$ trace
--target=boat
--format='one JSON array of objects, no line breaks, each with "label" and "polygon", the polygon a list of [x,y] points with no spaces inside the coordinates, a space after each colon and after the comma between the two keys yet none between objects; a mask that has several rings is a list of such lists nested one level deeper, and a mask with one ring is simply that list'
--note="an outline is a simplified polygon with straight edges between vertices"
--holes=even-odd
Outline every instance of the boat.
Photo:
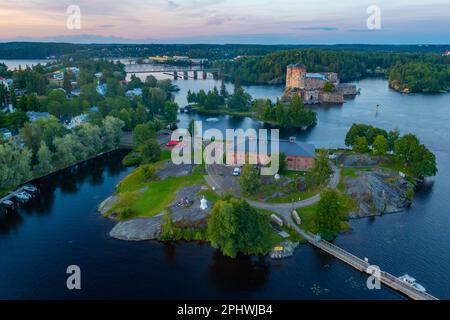
[{"label": "boat", "polygon": [[31,185],[25,185],[23,188],[25,191],[33,193],[37,192],[37,188]]},{"label": "boat", "polygon": [[14,203],[12,201],[8,200],[4,200],[2,203],[3,205],[9,207],[14,205]]},{"label": "boat", "polygon": [[426,292],[426,289],[416,281],[416,279],[407,274],[404,275],[398,278],[401,281],[411,286],[417,290],[421,292]]},{"label": "boat", "polygon": [[26,201],[30,199],[31,197],[32,196],[28,193],[24,191],[23,192],[17,193],[16,196],[19,200]]},{"label": "boat", "polygon": [[217,122],[221,121],[217,118],[209,118],[205,120],[208,122]]}]

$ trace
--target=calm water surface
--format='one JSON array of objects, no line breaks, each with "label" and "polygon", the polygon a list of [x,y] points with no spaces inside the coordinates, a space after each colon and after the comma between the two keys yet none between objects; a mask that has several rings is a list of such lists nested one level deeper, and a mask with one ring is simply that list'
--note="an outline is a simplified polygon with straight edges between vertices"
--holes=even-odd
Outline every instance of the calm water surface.
[{"label": "calm water surface", "polygon": [[[95,209],[101,201],[112,193],[116,184],[132,170],[121,165],[122,152],[118,152],[110,156],[91,161],[75,169],[65,171],[40,181],[41,195],[15,213],[0,216],[0,299],[77,298],[176,298],[325,299],[404,299],[400,295],[388,289],[369,291],[365,285],[366,277],[332,258],[309,246],[301,246],[291,260],[275,261],[264,258],[240,256],[237,260],[227,259],[206,244],[189,243],[163,244],[156,242],[131,243],[110,239],[107,234],[115,223],[99,216]],[[362,257],[368,257],[371,262],[396,275],[410,273],[433,294],[440,298],[450,298],[450,186],[449,151],[450,95],[416,95],[404,96],[388,89],[386,80],[365,80],[356,84],[362,88],[362,94],[340,107],[315,107],[319,117],[319,124],[308,133],[282,132],[285,136],[296,134],[300,140],[311,142],[320,147],[342,147],[346,131],[353,122],[369,123],[388,129],[397,127],[403,132],[413,132],[437,154],[439,174],[419,192],[412,208],[403,213],[352,221],[352,231],[337,238],[337,244]],[[186,81],[178,80],[181,90],[176,99],[183,106],[187,90],[207,89],[220,84],[212,80]],[[67,265],[78,264],[82,271],[82,290],[77,292],[68,291],[65,286]],[[218,127],[260,127],[260,123],[247,118],[219,117]],[[248,91],[255,97],[268,97],[274,99],[282,93],[282,87],[247,87]],[[180,115],[181,124],[187,124],[190,119],[188,115]],[[381,104],[377,114],[376,104]]]}]

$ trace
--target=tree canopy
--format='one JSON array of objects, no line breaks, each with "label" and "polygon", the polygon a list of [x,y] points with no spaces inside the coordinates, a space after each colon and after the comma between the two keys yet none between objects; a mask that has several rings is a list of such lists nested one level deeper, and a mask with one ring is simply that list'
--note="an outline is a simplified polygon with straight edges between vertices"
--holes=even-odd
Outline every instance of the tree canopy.
[{"label": "tree canopy", "polygon": [[231,199],[218,201],[214,206],[208,221],[207,234],[212,246],[221,250],[224,255],[234,257],[240,252],[246,254],[265,254],[271,249],[273,233],[269,219],[266,215],[261,214],[252,207],[246,201],[239,199],[231,198]]}]

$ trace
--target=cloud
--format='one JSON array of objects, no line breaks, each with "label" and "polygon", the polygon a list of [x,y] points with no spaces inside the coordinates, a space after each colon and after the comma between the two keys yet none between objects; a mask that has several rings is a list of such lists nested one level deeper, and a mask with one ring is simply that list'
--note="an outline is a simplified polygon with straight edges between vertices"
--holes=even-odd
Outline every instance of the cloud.
[{"label": "cloud", "polygon": [[101,28],[111,28],[116,27],[116,25],[110,24],[106,24],[102,25],[99,25],[96,27]]},{"label": "cloud", "polygon": [[324,26],[322,27],[299,27],[295,29],[300,30],[311,30],[328,31],[335,31],[339,29],[336,27],[332,27]]},{"label": "cloud", "polygon": [[169,6],[170,9],[175,9],[181,6],[180,5],[180,4],[177,3],[171,0],[168,0],[167,2]]}]

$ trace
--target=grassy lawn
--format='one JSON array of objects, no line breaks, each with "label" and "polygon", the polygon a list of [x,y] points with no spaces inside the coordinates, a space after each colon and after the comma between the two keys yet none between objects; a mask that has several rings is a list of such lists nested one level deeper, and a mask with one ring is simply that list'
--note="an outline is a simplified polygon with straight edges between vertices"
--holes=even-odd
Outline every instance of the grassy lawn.
[{"label": "grassy lawn", "polygon": [[[297,191],[293,181],[289,186],[283,186],[285,187],[278,186],[274,183],[269,183],[261,185],[261,190],[257,193],[249,197],[255,200],[260,201],[264,201],[268,203],[288,203],[306,199],[314,196],[320,193],[320,192],[328,183],[328,182],[321,186],[313,187],[308,189],[304,191]],[[288,171],[282,174],[282,178],[287,178],[295,180],[300,177],[305,175],[307,172]],[[276,192],[281,192],[285,193],[285,195],[265,200]],[[291,191],[293,187],[295,191]]]},{"label": "grassy lawn", "polygon": [[210,189],[206,190],[203,190],[199,192],[200,197],[201,196],[204,196],[206,200],[207,200],[210,202],[214,202],[214,203],[220,200],[220,195],[219,195],[214,191]]},{"label": "grassy lawn", "polygon": [[[177,190],[189,186],[205,183],[202,167],[196,167],[191,175],[184,177],[172,177],[162,180],[155,180],[145,181],[144,174],[144,166],[141,166],[132,173],[121,182],[117,189],[119,200],[113,207],[110,213],[115,212],[121,213],[125,210],[131,210],[131,214],[126,217],[152,217],[162,212],[169,204],[175,200]],[[156,164],[148,165],[147,166],[158,168],[162,165],[162,162]]]},{"label": "grassy lawn", "polygon": [[[317,233],[316,218],[316,214],[318,207],[318,203],[307,207],[296,209],[297,212],[303,223],[299,226],[302,230],[307,231],[314,233]],[[343,205],[342,215],[343,219],[340,226],[341,232],[345,232],[349,230],[349,223],[345,220],[347,215],[350,211],[354,210],[356,205],[352,199],[348,196],[341,194],[340,200]]]}]

